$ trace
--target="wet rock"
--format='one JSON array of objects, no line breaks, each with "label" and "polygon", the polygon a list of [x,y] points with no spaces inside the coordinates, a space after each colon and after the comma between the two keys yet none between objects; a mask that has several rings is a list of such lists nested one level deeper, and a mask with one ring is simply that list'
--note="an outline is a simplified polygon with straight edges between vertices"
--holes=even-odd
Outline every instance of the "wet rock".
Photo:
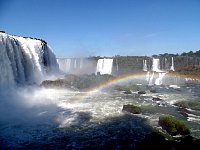
[{"label": "wet rock", "polygon": [[189,107],[187,103],[188,102],[182,101],[176,103],[173,105],[183,108],[188,108]]},{"label": "wet rock", "polygon": [[134,95],[133,93],[133,98],[139,98],[140,96],[140,95],[135,93]]},{"label": "wet rock", "polygon": [[168,115],[164,115],[159,117],[159,121],[158,123],[162,128],[163,129],[169,133],[169,134],[173,136],[176,135],[180,134],[181,135],[186,135],[190,134],[190,130],[189,129],[186,125],[185,123],[184,123],[180,120],[172,116]]},{"label": "wet rock", "polygon": [[191,111],[189,111],[185,108],[181,107],[182,108],[178,108],[178,110],[180,113],[181,114],[186,117],[188,117],[188,113]]},{"label": "wet rock", "polygon": [[162,99],[158,97],[153,97],[152,100],[155,101],[162,101]]},{"label": "wet rock", "polygon": [[146,94],[146,91],[138,91],[138,94]]},{"label": "wet rock", "polygon": [[142,111],[140,107],[129,104],[127,105],[123,105],[123,109],[122,110],[123,112],[127,112],[135,114],[140,114]]},{"label": "wet rock", "polygon": [[133,93],[129,90],[127,90],[122,93],[126,94],[131,94]]},{"label": "wet rock", "polygon": [[150,92],[152,93],[156,93],[158,92],[154,89],[150,89]]}]

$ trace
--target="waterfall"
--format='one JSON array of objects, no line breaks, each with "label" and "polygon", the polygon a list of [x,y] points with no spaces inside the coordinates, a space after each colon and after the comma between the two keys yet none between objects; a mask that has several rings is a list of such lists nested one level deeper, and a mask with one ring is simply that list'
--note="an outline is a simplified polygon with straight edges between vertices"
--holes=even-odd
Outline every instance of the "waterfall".
[{"label": "waterfall", "polygon": [[160,72],[160,60],[155,58],[153,58],[152,71],[159,72]]},{"label": "waterfall", "polygon": [[77,67],[77,59],[74,59],[74,66],[73,66],[75,70]]},{"label": "waterfall", "polygon": [[60,70],[66,73],[69,72],[71,67],[70,68],[71,63],[71,59],[69,58],[65,59],[65,58],[60,59],[62,58],[58,59],[57,60],[59,67]]},{"label": "waterfall", "polygon": [[116,64],[117,74],[119,70],[118,59],[118,58],[116,58]]},{"label": "waterfall", "polygon": [[4,89],[7,85],[9,87],[17,84],[34,83],[39,83],[49,74],[54,73],[59,70],[58,69],[58,65],[56,61],[56,58],[52,51],[45,41],[41,40],[16,36],[9,35],[5,33],[0,32],[0,83],[0,87],[4,87]]},{"label": "waterfall", "polygon": [[162,84],[162,80],[166,74],[166,72],[160,72],[157,79],[155,81],[155,85],[161,85]]},{"label": "waterfall", "polygon": [[113,59],[110,59],[105,58],[101,59],[98,59],[97,64],[96,71],[96,75],[99,71],[100,73],[101,74],[111,74],[112,73]]},{"label": "waterfall", "polygon": [[147,71],[147,60],[143,60],[143,71]]},{"label": "waterfall", "polygon": [[153,71],[150,77],[150,74],[149,72],[149,76],[150,78],[149,79],[149,85],[153,85],[154,73]]},{"label": "waterfall", "polygon": [[[153,73],[152,71],[151,77],[150,74],[148,76],[150,77],[149,82],[149,85],[153,85],[153,84],[157,85],[161,85],[162,83],[162,81],[167,72],[160,70],[160,60],[155,58],[153,58],[152,69]],[[155,77],[154,72],[156,72],[157,73]],[[155,83],[153,83],[153,80],[155,80]]]},{"label": "waterfall", "polygon": [[83,59],[84,58],[80,59],[80,70],[83,66]]},{"label": "waterfall", "polygon": [[174,66],[174,60],[172,56],[172,64],[170,70],[175,71]]},{"label": "waterfall", "polygon": [[148,71],[146,75],[146,81],[148,81],[149,83],[150,79],[150,72]]}]

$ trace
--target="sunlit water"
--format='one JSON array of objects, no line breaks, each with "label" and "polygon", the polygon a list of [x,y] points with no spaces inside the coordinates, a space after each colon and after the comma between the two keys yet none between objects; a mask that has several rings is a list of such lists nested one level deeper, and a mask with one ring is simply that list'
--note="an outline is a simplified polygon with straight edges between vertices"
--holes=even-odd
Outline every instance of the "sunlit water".
[{"label": "sunlit water", "polygon": [[[11,148],[37,149],[41,148],[56,149],[71,149],[94,148],[105,148],[103,149],[117,148],[127,146],[134,148],[144,137],[148,133],[152,132],[153,128],[158,128],[158,117],[163,114],[169,114],[175,116],[184,120],[191,129],[191,135],[198,138],[200,137],[200,112],[198,111],[191,110],[187,117],[181,115],[173,104],[178,101],[187,100],[200,100],[199,95],[200,86],[197,84],[190,86],[178,86],[174,85],[168,86],[155,86],[156,93],[152,93],[149,91],[150,87],[140,85],[147,93],[142,95],[138,95],[137,92],[128,95],[118,91],[108,89],[101,91],[97,91],[92,93],[84,92],[71,91],[63,89],[44,89],[40,88],[36,90],[21,90],[20,93],[25,93],[20,97],[23,101],[18,100],[15,107],[1,107],[0,138],[1,148]],[[122,112],[123,104],[135,104],[144,108],[144,113],[137,115],[135,115]],[[162,99],[157,101],[152,100],[153,97]],[[4,106],[9,106],[10,102]]]}]

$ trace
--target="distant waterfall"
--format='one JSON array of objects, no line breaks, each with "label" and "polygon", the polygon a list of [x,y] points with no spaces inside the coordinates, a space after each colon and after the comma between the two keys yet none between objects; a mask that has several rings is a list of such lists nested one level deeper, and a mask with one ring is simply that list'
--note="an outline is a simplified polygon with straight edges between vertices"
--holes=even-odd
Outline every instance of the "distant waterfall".
[{"label": "distant waterfall", "polygon": [[174,60],[172,56],[172,61],[170,70],[175,71],[174,66]]},{"label": "distant waterfall", "polygon": [[69,72],[71,67],[71,59],[67,58],[68,59],[57,59],[57,61],[59,65],[59,69],[64,72]]},{"label": "distant waterfall", "polygon": [[83,66],[83,59],[80,59],[80,70]]},{"label": "distant waterfall", "polygon": [[159,72],[160,72],[160,60],[159,59],[153,58],[152,69],[152,71]]},{"label": "distant waterfall", "polygon": [[162,80],[166,74],[166,72],[160,72],[157,79],[155,81],[155,85],[161,85],[162,84]]},{"label": "distant waterfall", "polygon": [[116,64],[117,74],[119,70],[118,58],[116,58]]},{"label": "distant waterfall", "polygon": [[74,66],[73,66],[75,70],[77,67],[77,59],[74,59]]},{"label": "distant waterfall", "polygon": [[147,60],[143,60],[143,71],[147,71]]},{"label": "distant waterfall", "polygon": [[99,74],[111,74],[112,73],[113,59],[109,59],[105,58],[103,59],[98,59],[97,63],[96,74],[99,72],[101,73]]},{"label": "distant waterfall", "polygon": [[[161,70],[160,67],[160,60],[155,58],[153,58],[152,63],[152,71],[151,75],[148,71],[147,76],[149,80],[149,85],[153,85],[153,84],[157,85],[161,85],[162,83],[162,81],[167,72]],[[166,62],[166,59],[165,60]]]},{"label": "distant waterfall", "polygon": [[154,73],[153,71],[151,75],[150,74],[148,71],[147,74],[149,78],[148,77],[149,81],[149,85],[153,85]]}]

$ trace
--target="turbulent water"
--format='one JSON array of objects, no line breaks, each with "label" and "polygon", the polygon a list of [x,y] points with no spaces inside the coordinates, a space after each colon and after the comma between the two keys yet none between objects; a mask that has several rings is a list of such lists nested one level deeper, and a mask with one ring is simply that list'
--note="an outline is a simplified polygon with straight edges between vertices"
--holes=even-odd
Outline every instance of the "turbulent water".
[{"label": "turbulent water", "polygon": [[35,83],[39,83],[48,75],[49,75],[54,72],[58,72],[58,65],[56,61],[56,58],[52,51],[45,41],[36,39],[20,37],[18,36],[14,36],[4,33],[0,32],[0,84],[0,88],[3,87],[3,88],[7,87],[11,87],[15,85],[16,84]]},{"label": "turbulent water", "polygon": [[[39,88],[35,89],[31,87],[24,89],[19,89],[15,94],[8,96],[5,94],[1,97],[8,102],[6,104],[1,100],[1,105],[0,114],[1,118],[0,127],[0,138],[1,148],[13,148],[36,149],[41,148],[56,149],[65,149],[100,148],[108,149],[113,148],[126,148],[126,146],[133,148],[143,139],[146,134],[152,132],[152,128],[158,128],[158,117],[163,114],[170,114],[184,120],[191,129],[191,135],[200,139],[200,112],[198,111],[191,110],[187,117],[183,116],[173,104],[178,101],[187,100],[185,101],[195,100],[199,100],[200,94],[199,96],[200,84],[187,84],[179,86],[178,85],[154,86],[138,85],[141,89],[146,91],[147,93],[139,96],[136,91],[128,95],[118,91],[115,91],[112,87],[106,88],[100,91],[84,92],[70,91],[66,89],[47,89]],[[134,104],[143,107],[145,111],[142,114],[134,115],[122,112],[122,108],[124,104]],[[156,93],[151,93],[150,89],[156,89]],[[156,101],[151,98],[159,98],[161,99]],[[9,100],[7,99],[14,99],[15,103]]]}]

